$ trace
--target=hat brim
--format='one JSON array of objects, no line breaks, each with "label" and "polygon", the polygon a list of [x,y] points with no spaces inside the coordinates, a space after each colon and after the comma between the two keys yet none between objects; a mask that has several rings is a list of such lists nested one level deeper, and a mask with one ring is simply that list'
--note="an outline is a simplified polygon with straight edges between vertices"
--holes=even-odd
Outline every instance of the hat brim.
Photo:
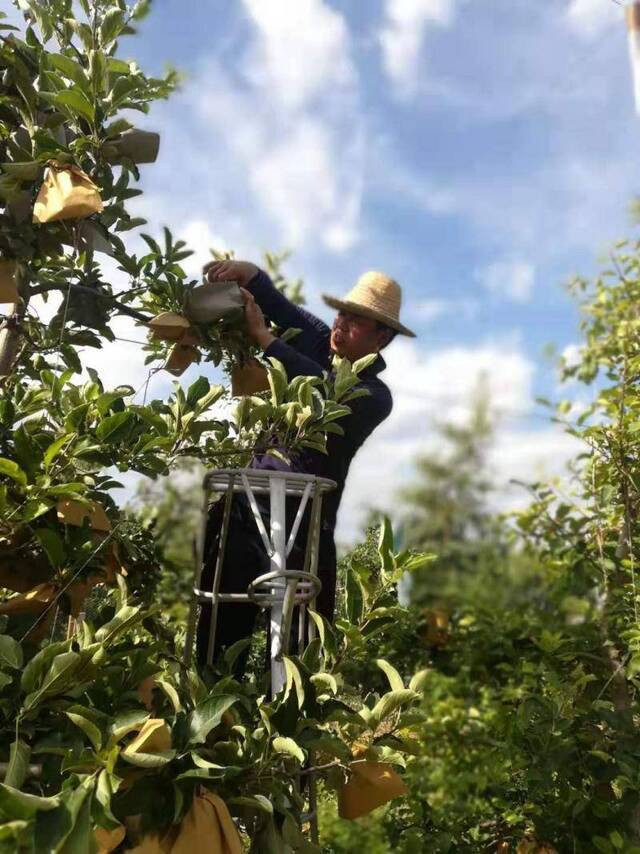
[{"label": "hat brim", "polygon": [[385,314],[357,303],[338,299],[329,295],[323,294],[321,299],[329,306],[335,309],[344,311],[378,321],[391,328],[400,334],[414,338],[416,334],[403,325],[396,319]]}]

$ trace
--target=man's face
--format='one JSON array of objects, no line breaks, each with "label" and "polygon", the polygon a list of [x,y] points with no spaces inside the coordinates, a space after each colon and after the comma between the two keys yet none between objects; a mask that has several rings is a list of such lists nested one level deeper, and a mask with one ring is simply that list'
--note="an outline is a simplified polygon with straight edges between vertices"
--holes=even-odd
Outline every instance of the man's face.
[{"label": "man's face", "polygon": [[332,329],[330,343],[332,351],[341,357],[353,362],[368,354],[379,351],[385,339],[385,334],[374,320],[341,310],[335,318]]}]

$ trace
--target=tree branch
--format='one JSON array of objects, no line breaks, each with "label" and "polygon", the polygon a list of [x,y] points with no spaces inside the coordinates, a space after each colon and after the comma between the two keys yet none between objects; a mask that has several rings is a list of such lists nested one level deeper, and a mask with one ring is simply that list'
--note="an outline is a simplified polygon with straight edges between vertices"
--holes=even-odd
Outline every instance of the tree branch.
[{"label": "tree branch", "polygon": [[44,284],[33,287],[30,291],[31,295],[36,295],[49,292],[56,290],[62,291],[66,288],[70,288],[73,290],[98,299],[105,299],[112,303],[114,307],[118,309],[119,313],[126,315],[145,323],[148,323],[151,318],[129,307],[118,301],[116,297],[97,291],[95,289],[73,283],[56,284]]}]

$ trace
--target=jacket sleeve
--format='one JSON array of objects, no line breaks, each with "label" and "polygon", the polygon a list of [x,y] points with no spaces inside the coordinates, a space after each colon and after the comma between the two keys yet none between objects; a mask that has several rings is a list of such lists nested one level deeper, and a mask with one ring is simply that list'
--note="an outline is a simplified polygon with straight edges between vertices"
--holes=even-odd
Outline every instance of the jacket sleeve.
[{"label": "jacket sleeve", "polygon": [[330,354],[330,329],[323,321],[290,301],[275,286],[267,274],[261,269],[249,283],[247,287],[266,316],[283,330],[291,328],[301,329],[300,333],[290,340],[290,348],[319,363],[321,371],[329,368]]}]

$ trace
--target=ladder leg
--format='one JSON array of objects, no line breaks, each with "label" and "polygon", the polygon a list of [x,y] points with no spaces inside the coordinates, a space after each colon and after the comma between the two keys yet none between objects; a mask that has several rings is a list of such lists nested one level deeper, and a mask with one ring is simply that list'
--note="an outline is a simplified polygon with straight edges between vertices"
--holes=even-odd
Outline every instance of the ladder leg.
[{"label": "ladder leg", "polygon": [[[286,571],[286,484],[284,479],[278,478],[272,478],[270,484],[270,509],[271,543],[273,551],[271,557],[271,571]],[[272,591],[274,600],[270,607],[270,642],[271,664],[271,693],[274,698],[284,687],[286,679],[284,666],[280,652],[284,612],[285,586],[281,583],[273,586]]]},{"label": "ladder leg", "polygon": [[213,663],[219,604],[217,597],[220,585],[228,534],[233,496],[234,479],[232,478],[227,489],[225,500],[225,504],[221,531],[212,588],[213,597],[211,607],[211,617],[207,647],[206,658],[206,664],[210,665]]}]

